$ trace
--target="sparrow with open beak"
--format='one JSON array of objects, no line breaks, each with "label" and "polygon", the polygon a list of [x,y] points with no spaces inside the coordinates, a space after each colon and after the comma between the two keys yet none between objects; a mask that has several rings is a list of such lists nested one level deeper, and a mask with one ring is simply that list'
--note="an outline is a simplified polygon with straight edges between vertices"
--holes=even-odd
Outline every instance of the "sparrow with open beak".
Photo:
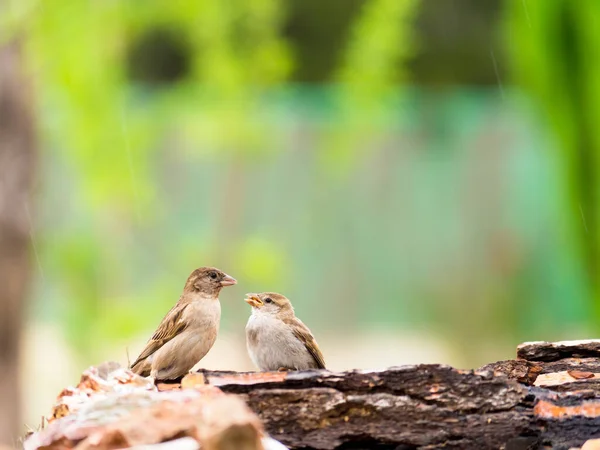
[{"label": "sparrow with open beak", "polygon": [[247,294],[245,300],[252,308],[252,313],[248,321],[246,328],[247,349],[253,362],[261,371],[294,370],[325,369],[325,362],[323,356],[311,332],[301,320],[296,317],[291,302],[281,294],[267,292],[256,294]]},{"label": "sparrow with open beak", "polygon": [[210,267],[203,267],[193,271],[188,278],[179,300],[163,319],[152,337],[147,343],[142,352],[131,366],[132,371],[142,376],[150,376],[156,380],[173,380],[185,375],[192,367],[206,355],[215,342],[220,324],[221,307],[218,296],[223,287],[237,284],[236,280],[218,269]]}]

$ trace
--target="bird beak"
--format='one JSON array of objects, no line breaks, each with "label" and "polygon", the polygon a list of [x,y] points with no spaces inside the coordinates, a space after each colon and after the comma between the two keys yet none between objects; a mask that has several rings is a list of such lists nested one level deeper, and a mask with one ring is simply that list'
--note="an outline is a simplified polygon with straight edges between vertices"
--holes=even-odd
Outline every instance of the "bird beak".
[{"label": "bird beak", "polygon": [[251,306],[257,308],[263,306],[263,303],[261,299],[255,294],[247,294],[246,298],[243,300]]},{"label": "bird beak", "polygon": [[221,286],[229,286],[237,284],[237,280],[232,277],[228,275],[224,275],[226,276],[220,281]]}]

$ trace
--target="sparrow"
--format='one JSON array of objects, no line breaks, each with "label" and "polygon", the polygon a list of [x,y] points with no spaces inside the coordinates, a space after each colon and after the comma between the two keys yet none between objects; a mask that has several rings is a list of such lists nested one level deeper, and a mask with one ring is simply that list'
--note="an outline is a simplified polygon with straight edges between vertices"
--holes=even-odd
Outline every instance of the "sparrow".
[{"label": "sparrow", "polygon": [[246,337],[248,353],[254,364],[262,371],[293,370],[325,369],[325,360],[311,332],[301,320],[296,317],[290,300],[278,293],[265,292],[257,294],[253,293],[247,294],[245,300],[252,308],[252,312],[246,326]]},{"label": "sparrow", "polygon": [[149,376],[155,380],[173,380],[187,374],[190,369],[207,354],[215,342],[219,328],[221,309],[219,298],[219,293],[223,287],[237,284],[237,280],[214,267],[202,267],[193,271],[188,278],[178,301],[163,319],[155,332],[131,367],[131,370],[137,374],[145,377]]}]

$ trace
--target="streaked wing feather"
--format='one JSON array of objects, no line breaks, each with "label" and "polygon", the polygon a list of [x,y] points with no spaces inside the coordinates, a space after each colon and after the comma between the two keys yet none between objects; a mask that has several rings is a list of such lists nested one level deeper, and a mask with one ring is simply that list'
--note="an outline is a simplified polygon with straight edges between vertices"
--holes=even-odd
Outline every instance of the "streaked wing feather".
[{"label": "streaked wing feather", "polygon": [[140,362],[152,355],[166,343],[183,331],[188,325],[181,321],[184,311],[188,304],[189,303],[184,304],[176,304],[167,314],[163,319],[155,332],[131,367],[135,366]]},{"label": "streaked wing feather", "polygon": [[295,336],[303,343],[308,351],[314,359],[319,369],[325,369],[325,361],[323,355],[318,347],[314,337],[306,325],[298,318],[295,317],[287,322],[291,325]]}]

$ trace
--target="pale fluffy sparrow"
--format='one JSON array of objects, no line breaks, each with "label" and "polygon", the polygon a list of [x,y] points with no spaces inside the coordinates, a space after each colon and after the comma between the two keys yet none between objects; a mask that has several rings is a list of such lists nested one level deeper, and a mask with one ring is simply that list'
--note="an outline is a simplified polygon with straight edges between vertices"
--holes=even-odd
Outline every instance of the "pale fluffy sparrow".
[{"label": "pale fluffy sparrow", "polygon": [[275,293],[268,292],[256,294],[247,294],[245,301],[252,306],[252,313],[247,323],[246,330],[247,349],[254,364],[262,371],[291,370],[325,369],[325,362],[323,356],[311,332],[301,320],[296,317],[291,303],[285,296]]}]

